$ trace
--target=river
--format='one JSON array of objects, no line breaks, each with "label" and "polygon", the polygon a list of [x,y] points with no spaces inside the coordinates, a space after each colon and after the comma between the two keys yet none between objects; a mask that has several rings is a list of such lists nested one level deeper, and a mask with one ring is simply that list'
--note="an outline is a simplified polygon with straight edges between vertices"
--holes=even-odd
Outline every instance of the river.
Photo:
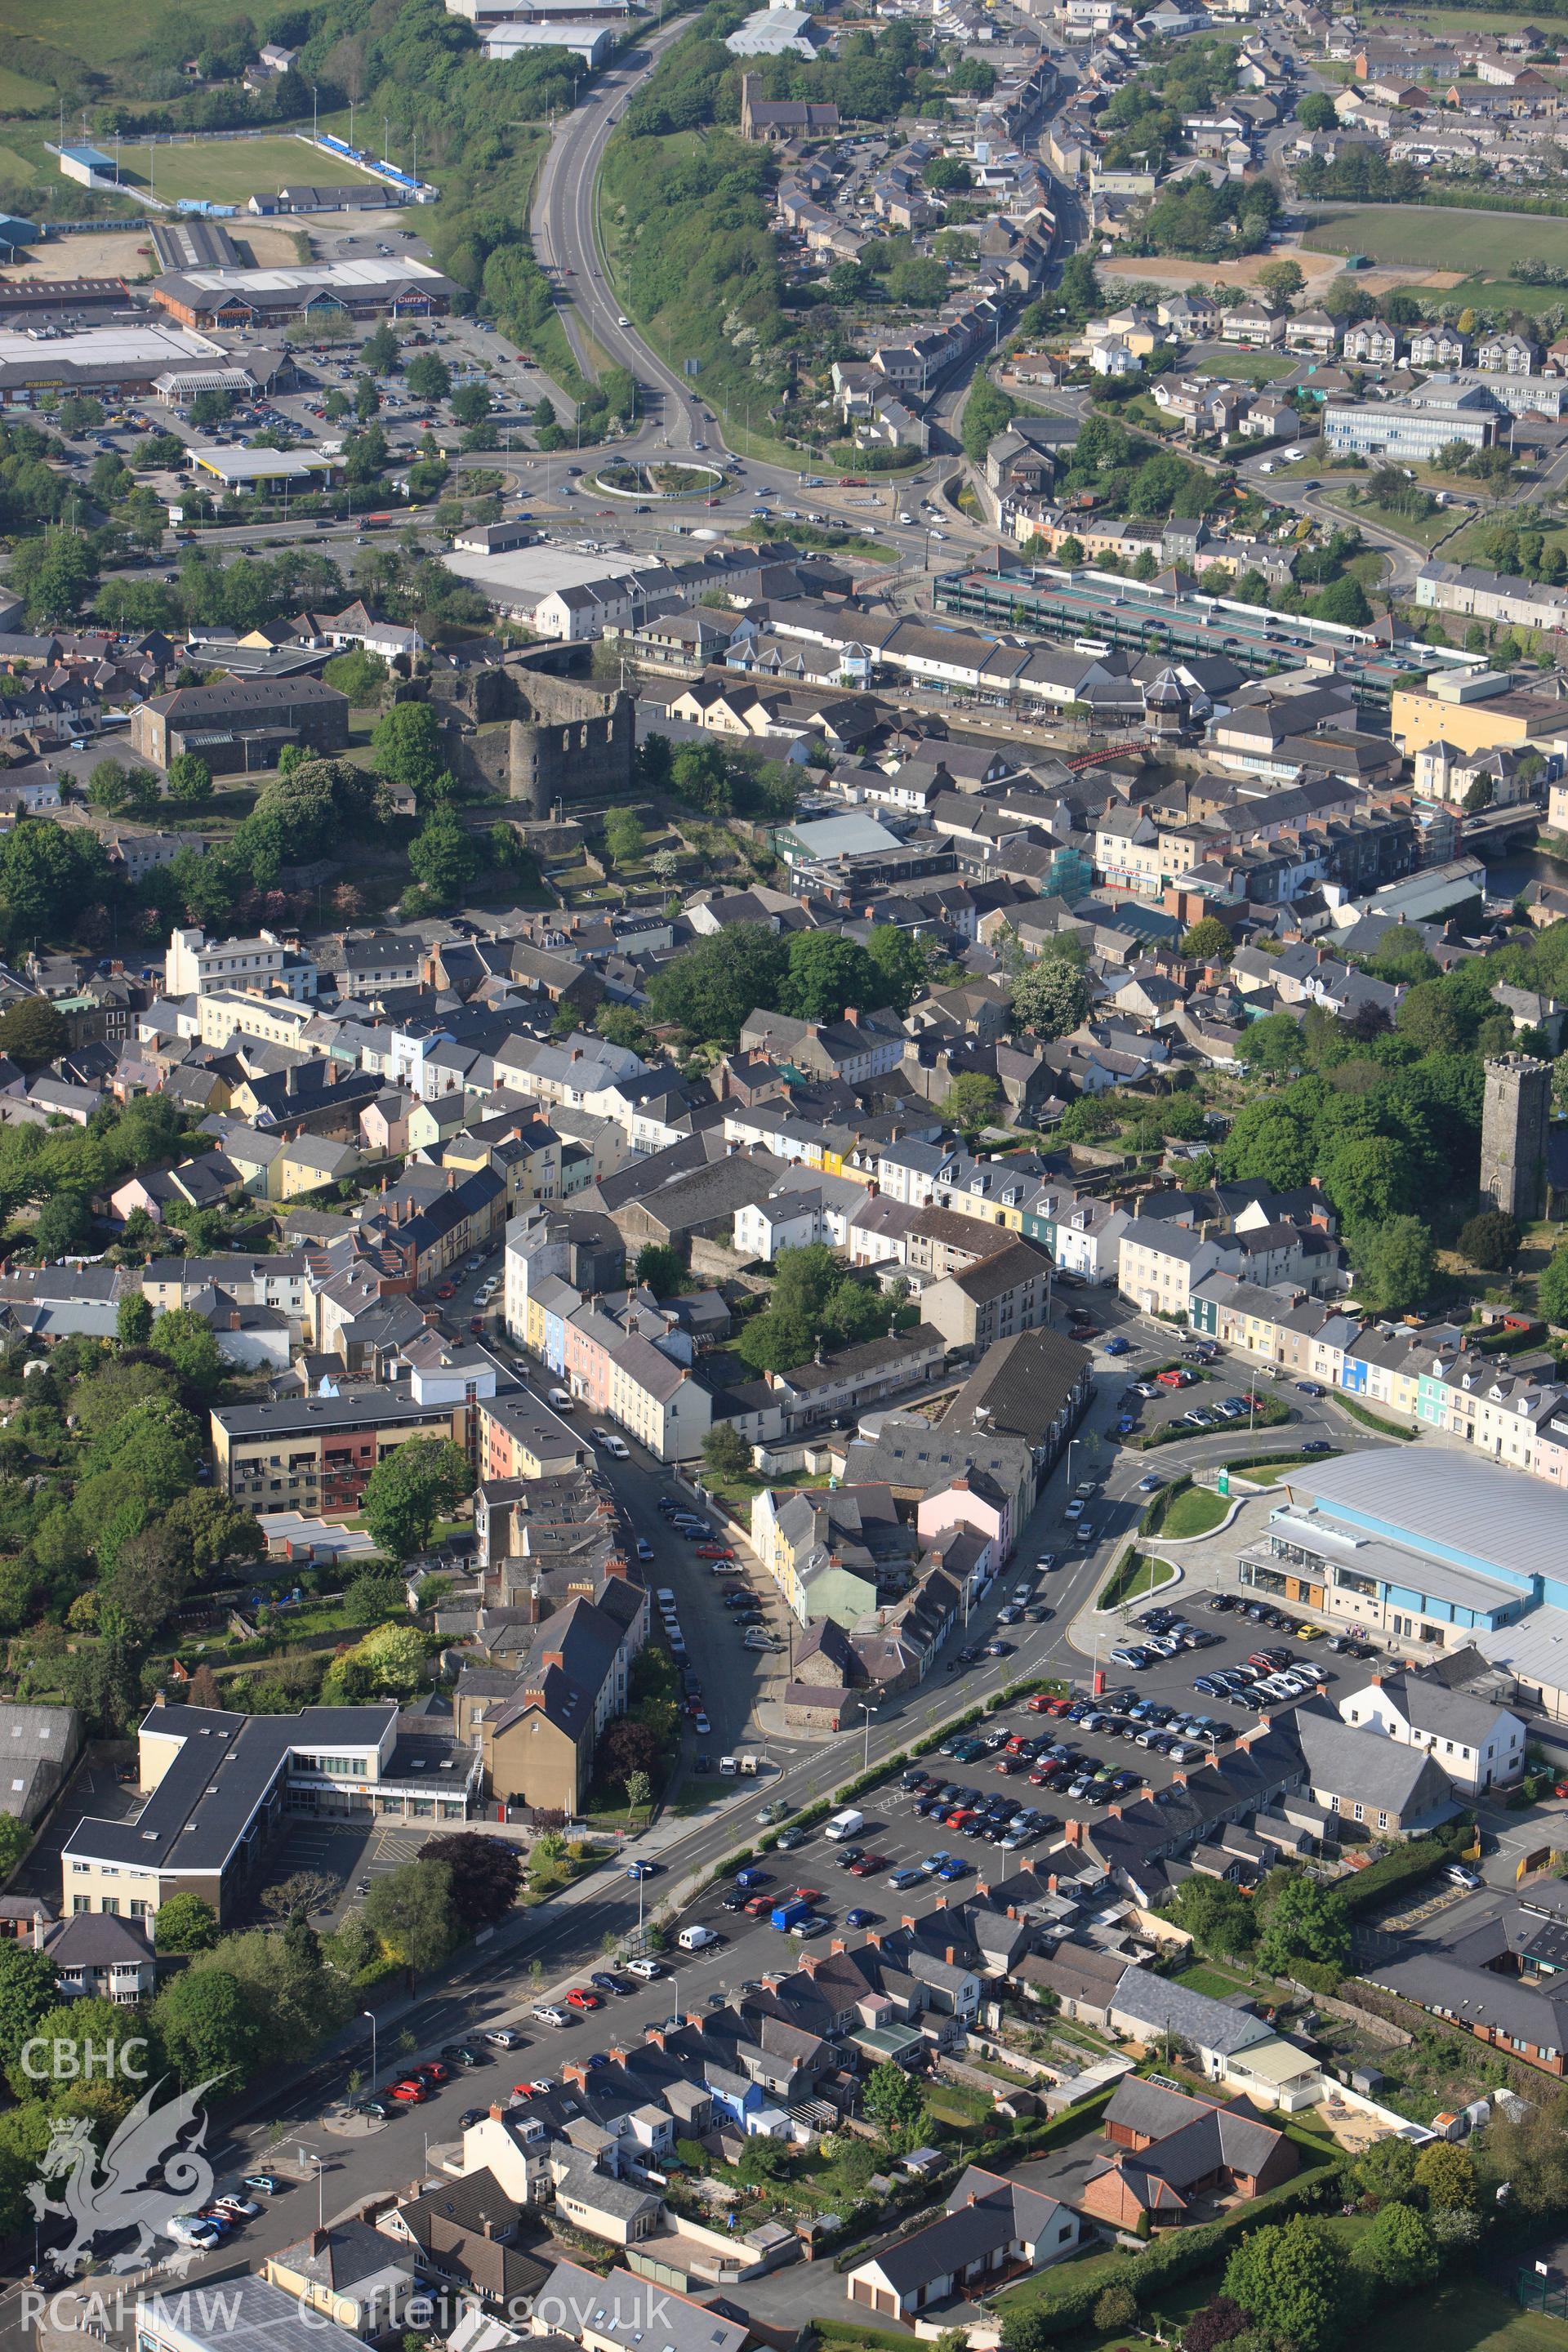
[{"label": "river", "polygon": [[1487,863],[1487,890],[1489,898],[1516,899],[1533,881],[1549,881],[1561,886],[1568,883],[1568,861],[1549,856],[1533,848],[1518,848]]}]

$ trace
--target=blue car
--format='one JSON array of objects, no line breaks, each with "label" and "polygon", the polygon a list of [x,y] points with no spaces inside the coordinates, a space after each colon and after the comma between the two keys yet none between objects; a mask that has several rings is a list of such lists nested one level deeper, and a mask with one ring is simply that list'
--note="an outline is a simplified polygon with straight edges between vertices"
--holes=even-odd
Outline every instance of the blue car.
[{"label": "blue car", "polygon": [[845,1924],[854,1929],[861,1929],[874,1925],[879,1915],[864,1906],[855,1906],[845,1913]]},{"label": "blue car", "polygon": [[1133,1417],[1123,1415],[1115,1423],[1115,1433],[1119,1436],[1125,1437],[1134,1431],[1136,1424]]},{"label": "blue car", "polygon": [[760,1889],[772,1884],[772,1873],[753,1866],[749,1866],[735,1873],[735,1885],[749,1891]]},{"label": "blue car", "polygon": [[936,1875],[944,1882],[952,1882],[966,1874],[971,1865],[963,1860],[953,1858],[942,1864]]},{"label": "blue car", "polygon": [[638,1860],[626,1866],[626,1874],[629,1880],[639,1881],[649,1878],[656,1874],[657,1865],[649,1862]]},{"label": "blue car", "polygon": [[1105,1342],[1105,1353],[1115,1358],[1131,1352],[1131,1342],[1118,1334]]}]

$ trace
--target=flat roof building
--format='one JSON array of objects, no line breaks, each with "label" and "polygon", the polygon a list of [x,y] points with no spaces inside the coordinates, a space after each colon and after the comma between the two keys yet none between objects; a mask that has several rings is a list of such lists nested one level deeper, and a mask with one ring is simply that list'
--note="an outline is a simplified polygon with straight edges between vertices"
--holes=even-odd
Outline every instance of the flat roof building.
[{"label": "flat roof building", "polygon": [[310,317],[445,314],[454,291],[452,281],[427,264],[410,258],[367,256],[343,260],[264,269],[216,268],[171,272],[157,280],[152,288],[153,301],[189,326],[214,325],[237,329]]},{"label": "flat roof building", "polygon": [[1286,1499],[1270,1516],[1262,1541],[1245,1550],[1238,1567],[1242,1583],[1315,1602],[1331,1613],[1434,1648],[1458,1647],[1519,1620],[1542,1604],[1568,1609],[1568,1502],[1558,1491],[1462,1454],[1381,1447],[1287,1476]]},{"label": "flat roof building", "polygon": [[286,1814],[372,1815],[428,1821],[466,1819],[481,1784],[479,1750],[459,1746],[422,1717],[405,1732],[393,1700],[360,1706],[310,1706],[291,1717],[262,1717],[165,1703],[160,1695],[139,1727],[138,1789],[144,1801],[128,1819],[82,1818],[69,1832],[61,1851],[61,1912],[64,1918],[99,1913],[148,1922],[175,1892],[195,1892],[225,1921],[256,1881]]}]

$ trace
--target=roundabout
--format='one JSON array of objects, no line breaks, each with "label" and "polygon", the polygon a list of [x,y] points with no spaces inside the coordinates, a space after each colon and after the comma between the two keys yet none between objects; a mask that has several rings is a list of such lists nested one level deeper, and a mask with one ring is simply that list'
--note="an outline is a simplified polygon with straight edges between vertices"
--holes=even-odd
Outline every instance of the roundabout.
[{"label": "roundabout", "polygon": [[650,502],[671,502],[687,499],[706,499],[727,486],[723,469],[697,461],[673,462],[645,462],[626,460],[607,465],[593,477],[593,487],[604,495]]}]

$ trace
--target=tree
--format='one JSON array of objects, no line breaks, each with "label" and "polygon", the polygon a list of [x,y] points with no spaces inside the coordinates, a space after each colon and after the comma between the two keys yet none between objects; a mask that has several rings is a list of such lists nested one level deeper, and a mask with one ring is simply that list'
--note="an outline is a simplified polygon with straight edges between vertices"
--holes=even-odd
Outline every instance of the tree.
[{"label": "tree", "polygon": [[888,1006],[902,1016],[915,999],[925,992],[931,983],[931,954],[922,939],[891,922],[879,922],[873,927],[866,950],[877,976],[878,1003]]},{"label": "tree", "polygon": [[458,895],[475,877],[479,862],[477,845],[460,825],[452,809],[444,806],[435,810],[408,848],[408,863],[418,882],[438,900],[447,900]]},{"label": "tree", "polygon": [[1200,961],[1226,963],[1234,952],[1235,942],[1226,925],[1216,917],[1205,917],[1189,928],[1181,940],[1181,950],[1184,955]]},{"label": "tree", "polygon": [[482,384],[468,384],[458,388],[451,397],[451,408],[454,418],[459,425],[471,427],[483,422],[490,414],[491,403],[489,388]]},{"label": "tree", "polygon": [[721,1422],[713,1423],[702,1441],[702,1455],[705,1465],[716,1477],[733,1479],[748,1475],[752,1468],[752,1451],[731,1423]]},{"label": "tree", "polygon": [[797,931],[789,941],[787,976],[779,999],[779,1010],[798,1019],[821,1022],[839,1021],[849,1008],[868,1010],[879,996],[876,972],[866,949],[859,942],[827,929]]},{"label": "tree", "polygon": [[[53,1964],[47,1955],[8,1939],[0,1943],[0,2070],[18,2070],[22,2045],[36,2032],[41,2020],[56,2009],[59,1998]],[[36,2084],[29,2095],[37,2095]]]},{"label": "tree", "polygon": [[1313,132],[1326,131],[1336,127],[1338,119],[1331,98],[1324,91],[1308,91],[1298,100],[1295,110],[1296,120],[1308,131]]},{"label": "tree", "polygon": [[186,1956],[211,1948],[218,1937],[218,1921],[213,1907],[193,1893],[183,1891],[171,1895],[160,1907],[154,1916],[154,1943],[159,1952]]},{"label": "tree", "polygon": [[1258,273],[1258,283],[1277,303],[1289,304],[1303,290],[1306,282],[1304,274],[1299,263],[1292,260],[1283,260],[1265,265]]},{"label": "tree", "polygon": [[653,1793],[652,1783],[647,1772],[636,1769],[626,1776],[625,1786],[626,1793],[628,1822],[640,1809],[645,1811],[651,1805]]},{"label": "tree", "polygon": [[1350,1922],[1342,1898],[1310,1878],[1298,1874],[1289,1877],[1270,1904],[1258,1944],[1258,1965],[1272,1975],[1289,1975],[1299,1960],[1342,1969],[1348,1963],[1351,1948]]},{"label": "tree", "polygon": [[934,158],[924,166],[921,175],[924,184],[928,188],[940,193],[969,189],[973,184],[969,168],[962,160],[953,156],[942,155]]},{"label": "tree", "polygon": [[1248,2327],[1247,2315],[1232,2298],[1221,2294],[1195,2312],[1184,2331],[1181,2339],[1181,2352],[1217,2352],[1217,2347],[1246,2333]]},{"label": "tree", "polygon": [[203,804],[212,797],[213,782],[211,771],[206,762],[195,753],[184,752],[176,755],[170,761],[166,773],[168,796],[171,801],[184,805]]},{"label": "tree", "polygon": [[117,1336],[122,1347],[145,1348],[152,1330],[153,1318],[152,1304],[142,1292],[129,1292],[121,1299],[117,1311]]},{"label": "tree", "polygon": [[1092,2316],[1095,2327],[1103,2333],[1111,2334],[1134,2327],[1138,2318],[1137,2299],[1131,2288],[1123,2281],[1117,2281],[1104,2288],[1095,2301]]},{"label": "tree", "polygon": [[335,1658],[323,1682],[322,1697],[327,1704],[360,1704],[380,1695],[411,1697],[426,1679],[426,1655],[423,1637],[413,1625],[382,1624],[364,1635],[359,1643]]},{"label": "tree", "polygon": [[87,1202],[80,1192],[60,1191],[44,1202],[37,1213],[33,1231],[34,1244],[40,1260],[60,1259],[79,1250],[87,1239],[90,1223]]},{"label": "tree", "polygon": [[1041,959],[1018,976],[1012,988],[1012,1007],[1014,1023],[1050,1040],[1077,1029],[1087,1016],[1090,1000],[1088,982],[1082,972],[1065,961]]},{"label": "tree", "polygon": [[1224,2292],[1250,2315],[1255,2325],[1269,2336],[1285,2338],[1300,2352],[1330,2352],[1338,2336],[1344,2303],[1343,2260],[1321,2224],[1300,2213],[1282,2225],[1267,2225],[1249,2232],[1231,2254],[1224,2274]]},{"label": "tree", "polygon": [[1542,1272],[1538,1281],[1537,1298],[1542,1312],[1553,1326],[1568,1326],[1568,1245],[1555,1251]]},{"label": "tree", "polygon": [[470,1932],[500,1922],[515,1906],[521,1883],[521,1867],[516,1849],[505,1841],[468,1832],[437,1836],[420,1846],[417,1861],[445,1865],[449,1874],[451,1907]]},{"label": "tree", "polygon": [[363,1906],[363,1917],[389,1952],[415,1975],[426,1974],[446,1958],[453,1944],[451,1871],[444,1863],[418,1860],[374,1879]]},{"label": "tree", "polygon": [[1510,1213],[1493,1209],[1481,1212],[1468,1221],[1459,1233],[1457,1244],[1459,1254],[1474,1265],[1488,1269],[1510,1268],[1517,1258],[1522,1237],[1519,1223]]},{"label": "tree", "polygon": [[661,1769],[663,1745],[658,1729],[630,1716],[612,1717],[599,1736],[595,1753],[595,1776],[603,1786],[624,1786],[629,1775],[637,1772],[654,1773]]},{"label": "tree", "polygon": [[396,704],[379,719],[371,741],[377,771],[390,782],[402,784],[420,794],[427,793],[447,767],[437,714],[428,702],[412,701]]},{"label": "tree", "polygon": [[[1362,1304],[1376,1313],[1404,1313],[1422,1303],[1431,1286],[1434,1268],[1434,1249],[1430,1230],[1414,1215],[1397,1215],[1352,1236],[1352,1255],[1356,1269],[1356,1293]],[[1541,1278],[1542,1311],[1552,1312],[1545,1300],[1545,1283],[1552,1269],[1550,1263]]]},{"label": "tree", "polygon": [[409,364],[405,372],[405,380],[411,398],[427,404],[446,399],[451,392],[451,373],[446,362],[435,352],[420,352]]},{"label": "tree", "polygon": [[1431,2283],[1438,2272],[1437,2252],[1431,2229],[1424,2217],[1408,2204],[1394,2201],[1384,2205],[1356,2246],[1357,2265],[1391,2294],[1405,2294]]},{"label": "tree", "polygon": [[686,1270],[677,1251],[665,1244],[649,1244],[639,1251],[634,1268],[635,1281],[651,1290],[661,1299],[677,1293],[685,1278]]},{"label": "tree", "polygon": [[5,1054],[22,1069],[28,1074],[56,1061],[69,1049],[69,1026],[55,1004],[46,998],[26,996],[15,1000],[0,1016],[0,1053]]},{"label": "tree", "polygon": [[1429,2209],[1436,2210],[1470,2210],[1477,2204],[1478,2180],[1475,2160],[1467,2149],[1443,2140],[1434,2140],[1422,2148],[1416,2156],[1414,2175],[1416,2184],[1425,2190]]},{"label": "tree", "polygon": [[379,375],[392,372],[397,364],[399,346],[389,322],[382,321],[361,348],[360,356],[361,365],[370,373]]},{"label": "tree", "polygon": [[188,1400],[208,1404],[225,1379],[224,1364],[213,1331],[204,1319],[189,1308],[168,1310],[155,1318],[151,1342],[155,1351],[166,1358],[178,1375]]},{"label": "tree", "polygon": [[1206,1957],[1224,1958],[1240,1956],[1250,1949],[1257,1937],[1257,1919],[1251,1904],[1232,1885],[1195,1874],[1182,1885],[1174,1909],[1178,1923],[1192,1935],[1198,1948]]},{"label": "tree", "polygon": [[472,1492],[473,1479],[466,1456],[449,1439],[416,1439],[396,1446],[374,1470],[365,1490],[363,1509],[367,1527],[381,1551],[400,1560],[427,1549],[437,1519],[451,1515],[458,1503]]},{"label": "tree", "polygon": [[976,1129],[990,1122],[1002,1100],[1001,1087],[994,1076],[976,1071],[961,1074],[952,1080],[941,1108],[943,1118],[951,1124],[961,1129]]},{"label": "tree", "polygon": [[218,1967],[199,1973],[186,1972],[172,1979],[153,2005],[153,2021],[163,2047],[184,2088],[219,2077],[226,2091],[240,2089],[260,2063],[266,2044],[264,2025],[238,1981]]},{"label": "tree", "polygon": [[865,2113],[886,2130],[910,2127],[924,2115],[924,2101],[921,2087],[901,2067],[886,2060],[874,2068],[866,2083],[862,2101]]},{"label": "tree", "polygon": [[733,1048],[748,1014],[759,1005],[779,1006],[788,966],[787,943],[763,925],[743,922],[695,943],[647,975],[647,989],[654,1021],[674,1024],[689,1038]]},{"label": "tree", "polygon": [[642,862],[647,853],[647,836],[644,827],[633,811],[623,808],[610,811],[605,822],[605,848],[612,864],[622,868]]}]

